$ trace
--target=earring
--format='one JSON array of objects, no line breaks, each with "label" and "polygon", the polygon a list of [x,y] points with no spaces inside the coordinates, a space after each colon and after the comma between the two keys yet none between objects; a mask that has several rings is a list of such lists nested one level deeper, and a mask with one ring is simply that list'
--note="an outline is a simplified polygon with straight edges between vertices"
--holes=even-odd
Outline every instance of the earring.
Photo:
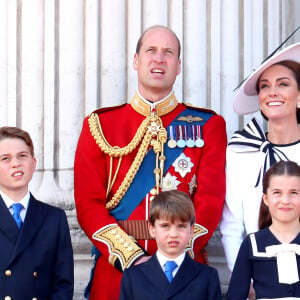
[{"label": "earring", "polygon": [[297,108],[300,109],[300,102],[297,102]]}]

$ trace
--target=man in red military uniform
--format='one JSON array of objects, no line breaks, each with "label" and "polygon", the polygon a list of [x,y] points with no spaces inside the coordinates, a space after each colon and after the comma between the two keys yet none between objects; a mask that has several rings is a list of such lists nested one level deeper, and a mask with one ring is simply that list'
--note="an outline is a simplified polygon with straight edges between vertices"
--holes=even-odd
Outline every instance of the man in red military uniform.
[{"label": "man in red military uniform", "polygon": [[178,102],[173,92],[173,85],[177,76],[181,71],[180,48],[179,40],[171,30],[162,26],[154,26],[145,31],[139,40],[134,58],[134,67],[138,73],[138,90],[129,103],[121,106],[96,110],[85,119],[76,152],[74,169],[75,185],[75,199],[79,224],[100,253],[96,262],[89,299],[95,300],[104,299],[113,300],[119,298],[120,282],[123,269],[142,262],[157,251],[156,242],[149,237],[147,226],[149,204],[153,196],[162,191],[176,189],[186,192],[193,200],[196,213],[196,222],[195,231],[187,248],[190,255],[200,262],[206,262],[202,250],[218,225],[221,215],[225,193],[225,151],[227,142],[224,118],[209,110],[194,108]]}]

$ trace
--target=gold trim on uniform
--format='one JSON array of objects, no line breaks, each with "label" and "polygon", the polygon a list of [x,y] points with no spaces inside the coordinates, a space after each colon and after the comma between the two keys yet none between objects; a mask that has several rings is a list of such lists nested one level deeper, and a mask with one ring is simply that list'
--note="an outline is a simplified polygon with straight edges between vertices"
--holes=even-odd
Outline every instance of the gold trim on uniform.
[{"label": "gold trim on uniform", "polygon": [[173,91],[171,95],[164,100],[162,101],[157,103],[153,103],[153,106],[149,104],[142,99],[136,91],[130,103],[133,109],[143,116],[149,116],[151,113],[153,108],[155,108],[156,112],[156,114],[160,117],[169,113],[175,109],[178,103],[178,102]]},{"label": "gold trim on uniform", "polygon": [[119,259],[121,264],[122,270],[129,267],[136,259],[144,254],[143,250],[135,243],[133,239],[128,236],[117,224],[111,224],[104,227],[94,233],[92,237],[96,240],[105,243],[109,248],[110,256],[109,261],[113,266],[117,258]]},{"label": "gold trim on uniform", "polygon": [[194,258],[193,245],[195,240],[199,237],[204,235],[208,233],[208,231],[205,227],[201,226],[203,225],[195,224],[194,228],[194,232],[189,241],[186,247],[186,251],[190,256],[190,257]]},{"label": "gold trim on uniform", "polygon": [[[149,116],[147,116],[138,129],[135,135],[128,145],[122,148],[115,146],[111,146],[106,139],[103,133],[98,114],[92,113],[89,117],[88,121],[91,133],[100,149],[106,154],[110,156],[110,164],[109,177],[107,189],[107,196],[111,190],[120,169],[122,157],[130,153],[139,146],[138,152],[126,175],[118,189],[111,199],[107,202],[106,207],[108,210],[112,210],[118,205],[130,186],[148,150],[150,145],[153,146],[153,150],[156,155],[156,165],[154,171],[157,191],[159,191],[159,185],[161,184],[162,176],[164,172],[164,162],[165,158],[164,153],[164,145],[167,140],[167,131],[163,126],[162,121],[157,114],[153,113]],[[117,169],[114,175],[111,173],[113,163],[113,158],[119,158]]]}]

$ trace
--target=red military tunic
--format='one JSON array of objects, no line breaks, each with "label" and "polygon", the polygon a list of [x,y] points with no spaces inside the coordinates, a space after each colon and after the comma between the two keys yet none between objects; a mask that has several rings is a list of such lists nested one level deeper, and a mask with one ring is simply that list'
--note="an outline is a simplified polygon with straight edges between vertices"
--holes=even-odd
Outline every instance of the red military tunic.
[{"label": "red military tunic", "polygon": [[[93,114],[99,118],[99,125],[96,129],[91,125],[90,116],[85,119],[75,155],[74,175],[75,199],[78,220],[80,225],[88,237],[101,253],[96,265],[90,297],[91,300],[110,300],[119,299],[120,283],[123,269],[133,264],[136,259],[145,254],[153,255],[157,249],[155,241],[139,239],[135,240],[122,229],[116,218],[111,215],[106,205],[117,191],[137,156],[139,145],[123,157],[119,165],[119,158],[111,158],[99,145],[99,134],[105,138],[105,143],[111,146],[126,147],[132,140],[145,118],[151,111],[150,105],[135,94],[130,104],[123,105],[115,108],[100,109]],[[207,228],[207,234],[203,235],[203,230],[195,235],[190,245],[193,249],[195,260],[203,263],[203,258],[200,251],[207,243],[217,226],[220,220],[225,194],[225,151],[227,142],[225,121],[222,117],[209,110],[200,110],[205,114],[213,114],[201,128],[204,147],[185,147],[182,152],[183,160],[187,165],[187,170],[182,173],[173,163],[165,172],[163,177],[171,180],[163,182],[162,190],[168,188],[181,190],[190,195],[194,203],[196,215],[196,222]],[[188,122],[193,122],[193,116],[184,116],[186,105],[178,103],[173,93],[171,96],[156,105],[156,114],[160,117],[165,128],[181,113]],[[145,191],[145,196],[129,216],[127,220],[148,220],[149,206],[154,189]],[[154,176],[155,165],[143,175],[145,180],[150,176]],[[111,190],[107,193],[107,189],[110,184]],[[196,111],[200,109],[192,108]]]}]

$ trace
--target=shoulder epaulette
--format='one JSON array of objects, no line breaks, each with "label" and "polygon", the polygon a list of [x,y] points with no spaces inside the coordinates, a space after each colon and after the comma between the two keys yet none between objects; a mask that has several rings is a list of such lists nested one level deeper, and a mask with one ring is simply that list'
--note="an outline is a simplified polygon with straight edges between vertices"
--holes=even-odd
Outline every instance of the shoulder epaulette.
[{"label": "shoulder epaulette", "polygon": [[181,103],[185,106],[189,108],[196,109],[196,110],[205,112],[216,115],[217,113],[214,111],[210,109],[196,106],[192,105],[194,104],[188,103]]},{"label": "shoulder epaulette", "polygon": [[112,111],[122,107],[128,104],[126,103],[122,103],[124,104],[119,104],[114,106],[108,107],[99,108],[90,113],[89,115],[94,114],[92,113],[98,114],[109,111]]}]

